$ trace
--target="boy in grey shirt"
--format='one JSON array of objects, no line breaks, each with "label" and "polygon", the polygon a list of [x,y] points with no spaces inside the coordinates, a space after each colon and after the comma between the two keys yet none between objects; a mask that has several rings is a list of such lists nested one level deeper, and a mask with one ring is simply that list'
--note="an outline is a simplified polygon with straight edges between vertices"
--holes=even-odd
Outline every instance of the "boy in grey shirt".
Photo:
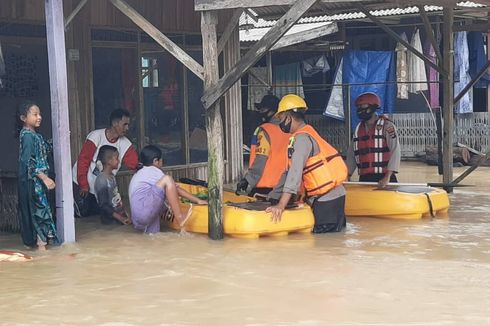
[{"label": "boy in grey shirt", "polygon": [[98,156],[98,165],[102,164],[102,171],[98,174],[94,185],[97,202],[101,211],[101,222],[104,224],[110,224],[115,221],[119,221],[121,223],[126,225],[131,223],[131,221],[124,209],[113,172],[119,165],[118,151],[114,146],[105,145],[100,148]]}]

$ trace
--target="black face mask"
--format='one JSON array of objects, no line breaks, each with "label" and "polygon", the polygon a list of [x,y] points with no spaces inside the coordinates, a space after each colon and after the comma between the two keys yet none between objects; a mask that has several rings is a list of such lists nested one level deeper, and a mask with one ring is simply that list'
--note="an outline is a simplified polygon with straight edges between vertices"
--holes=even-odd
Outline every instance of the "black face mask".
[{"label": "black face mask", "polygon": [[282,132],[286,133],[290,133],[291,129],[292,120],[289,121],[289,123],[286,123],[287,118],[280,122],[279,126]]},{"label": "black face mask", "polygon": [[366,109],[361,109],[357,111],[358,118],[363,121],[368,121],[373,115],[375,111],[375,109],[373,108],[364,108]]}]

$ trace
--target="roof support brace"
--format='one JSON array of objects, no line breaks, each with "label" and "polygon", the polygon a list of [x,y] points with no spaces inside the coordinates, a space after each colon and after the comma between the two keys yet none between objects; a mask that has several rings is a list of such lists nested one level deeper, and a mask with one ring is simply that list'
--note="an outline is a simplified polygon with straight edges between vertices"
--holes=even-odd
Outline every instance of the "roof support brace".
[{"label": "roof support brace", "polygon": [[466,93],[480,80],[487,71],[490,66],[490,60],[488,60],[486,64],[478,73],[464,88],[454,99],[453,105],[457,105],[457,104]]},{"label": "roof support brace", "polygon": [[71,22],[75,17],[78,14],[88,1],[89,0],[81,0],[76,7],[70,14],[66,19],[64,25],[65,31],[67,30],[69,25]]},{"label": "roof support brace", "polygon": [[241,16],[243,12],[243,9],[236,9],[233,15],[225,28],[223,33],[220,38],[217,45],[217,50],[218,56],[223,50],[225,45],[239,22]]},{"label": "roof support brace", "polygon": [[256,74],[253,70],[248,70],[248,74],[252,76],[258,81],[265,86],[269,88],[272,88],[271,83],[270,83],[266,81],[261,77]]},{"label": "roof support brace", "polygon": [[284,16],[280,18],[274,26],[268,31],[264,37],[255,44],[242,58],[236,65],[232,68],[215,84],[206,90],[202,98],[203,106],[207,109],[211,107],[230,87],[246,73],[248,69],[254,65],[301,17],[317,0],[298,0],[289,10]]},{"label": "roof support brace", "polygon": [[204,68],[196,61],[176,44],[167,37],[153,25],[128,4],[123,0],[110,0],[111,3],[130,19],[139,27],[155,40],[159,44],[172,55],[183,64],[198,77],[204,81]]}]

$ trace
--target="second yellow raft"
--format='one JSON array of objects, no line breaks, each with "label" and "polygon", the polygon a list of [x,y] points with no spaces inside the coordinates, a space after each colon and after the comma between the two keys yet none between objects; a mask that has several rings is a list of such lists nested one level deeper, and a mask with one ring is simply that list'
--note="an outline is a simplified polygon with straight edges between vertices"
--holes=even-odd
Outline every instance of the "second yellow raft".
[{"label": "second yellow raft", "polygon": [[442,189],[430,187],[416,186],[394,186],[385,190],[378,189],[375,185],[352,185],[346,184],[346,202],[345,211],[347,216],[368,217],[376,217],[394,219],[419,219],[423,217],[440,216],[446,216],[450,205],[448,194]]}]

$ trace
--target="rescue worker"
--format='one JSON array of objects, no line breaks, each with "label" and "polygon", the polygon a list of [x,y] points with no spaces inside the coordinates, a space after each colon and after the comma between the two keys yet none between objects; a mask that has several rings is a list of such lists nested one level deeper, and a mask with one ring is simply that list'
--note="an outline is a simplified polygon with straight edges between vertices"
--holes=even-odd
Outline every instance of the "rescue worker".
[{"label": "rescue worker", "polygon": [[249,165],[249,169],[241,181],[236,185],[236,192],[243,191],[247,192],[252,196],[257,193],[267,195],[278,183],[282,175],[287,168],[287,148],[289,139],[289,135],[282,132],[278,125],[280,121],[275,115],[280,100],[275,95],[265,95],[262,99],[260,103],[254,103],[261,117],[262,123],[255,131],[252,138]]},{"label": "rescue worker", "polygon": [[354,133],[352,142],[347,153],[347,163],[350,177],[357,167],[359,175],[359,181],[364,182],[378,182],[380,187],[384,187],[390,182],[397,182],[396,174],[400,168],[401,153],[395,125],[387,118],[383,116],[378,116],[376,112],[380,107],[381,103],[380,99],[375,93],[367,92],[358,96],[355,102],[358,117],[361,121],[357,126]]},{"label": "rescue worker", "polygon": [[280,100],[278,111],[278,117],[281,121],[279,126],[284,133],[291,133],[288,151],[289,165],[288,170],[285,174],[284,183],[275,188],[268,197],[279,200],[275,206],[268,207],[266,211],[272,213],[273,222],[279,222],[283,211],[292,196],[297,194],[299,187],[303,184],[307,202],[312,208],[315,220],[313,233],[338,232],[346,225],[345,210],[345,190],[342,184],[347,178],[347,168],[339,152],[322,138],[313,127],[305,123],[305,113],[307,106],[303,98],[289,93]]}]

